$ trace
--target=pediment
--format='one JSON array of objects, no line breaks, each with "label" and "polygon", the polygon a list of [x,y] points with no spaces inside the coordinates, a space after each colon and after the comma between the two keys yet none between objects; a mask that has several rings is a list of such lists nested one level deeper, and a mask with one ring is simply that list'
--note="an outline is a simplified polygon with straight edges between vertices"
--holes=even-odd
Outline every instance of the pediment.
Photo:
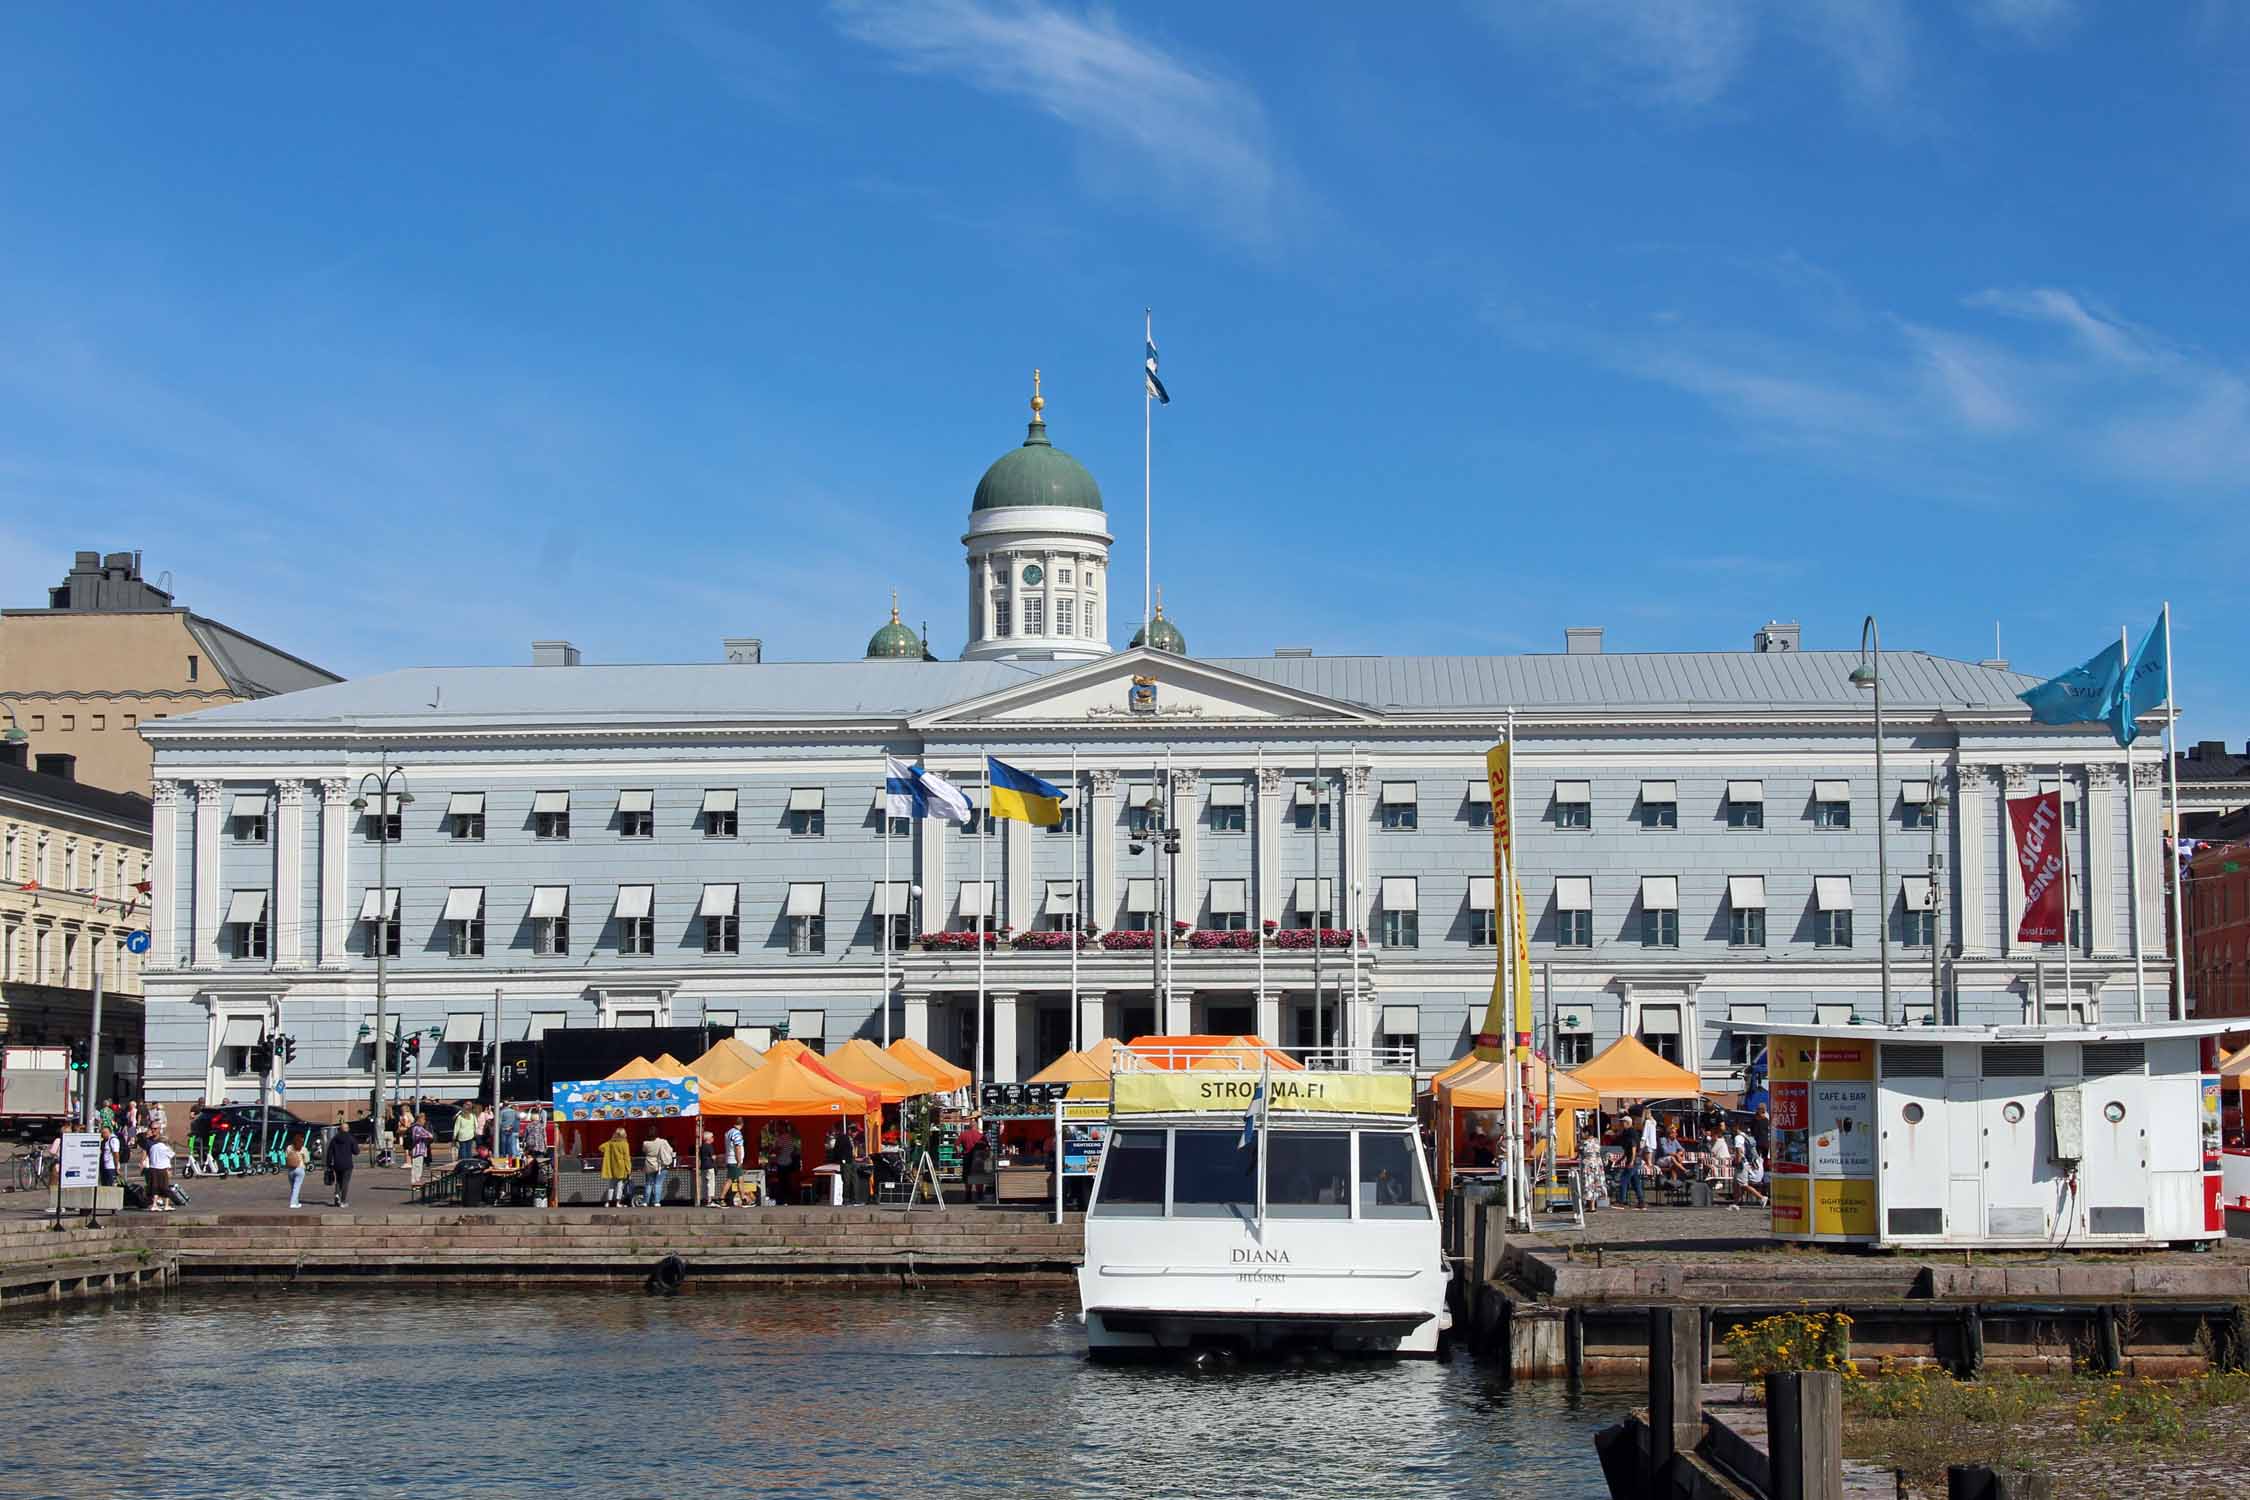
[{"label": "pediment", "polygon": [[1136,724],[1241,724],[1318,721],[1342,723],[1375,722],[1380,716],[1360,705],[1296,691],[1168,653],[1144,650],[1126,652],[920,715],[909,722],[919,730],[978,724],[1085,724],[1126,727]]}]

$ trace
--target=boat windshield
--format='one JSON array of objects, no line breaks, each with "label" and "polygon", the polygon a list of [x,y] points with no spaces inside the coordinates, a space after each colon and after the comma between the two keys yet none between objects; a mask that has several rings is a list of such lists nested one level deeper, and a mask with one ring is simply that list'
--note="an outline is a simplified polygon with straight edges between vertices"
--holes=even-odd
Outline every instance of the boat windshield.
[{"label": "boat windshield", "polygon": [[[1413,1134],[1405,1129],[1313,1130],[1274,1129],[1266,1142],[1267,1216],[1273,1219],[1429,1219],[1430,1203]],[[1257,1148],[1243,1144],[1241,1131],[1231,1124],[1221,1127],[1124,1128],[1114,1132],[1103,1157],[1100,1180],[1090,1212],[1096,1217],[1156,1217],[1253,1220],[1257,1206]]]}]

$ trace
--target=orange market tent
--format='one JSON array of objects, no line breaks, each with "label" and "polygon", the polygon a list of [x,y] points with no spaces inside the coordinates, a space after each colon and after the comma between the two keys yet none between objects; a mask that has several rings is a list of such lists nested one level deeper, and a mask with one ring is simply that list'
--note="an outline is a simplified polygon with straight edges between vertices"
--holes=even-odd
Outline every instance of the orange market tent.
[{"label": "orange market tent", "polygon": [[666,1052],[655,1059],[636,1059],[624,1065],[608,1076],[606,1081],[629,1081],[642,1079],[675,1078],[687,1075],[693,1070]]},{"label": "orange market tent", "polygon": [[1226,1035],[1180,1034],[1143,1036],[1132,1040],[1127,1049],[1147,1067],[1167,1071],[1178,1071],[1221,1068],[1255,1070],[1260,1066],[1261,1053],[1275,1071],[1304,1071],[1304,1065],[1254,1035]]},{"label": "orange market tent", "polygon": [[827,1069],[845,1082],[877,1090],[882,1103],[890,1104],[938,1091],[935,1082],[863,1038],[853,1038],[819,1060]]},{"label": "orange market tent", "polygon": [[1442,1068],[1432,1076],[1430,1083],[1433,1093],[1439,1085],[1480,1067],[1489,1065],[1490,1059],[1481,1058],[1473,1051]]},{"label": "orange market tent", "polygon": [[704,1116],[759,1118],[814,1116],[864,1116],[876,1105],[876,1091],[839,1079],[824,1068],[808,1061],[809,1055],[780,1053],[732,1084],[706,1091],[701,1099]]},{"label": "orange market tent", "polygon": [[973,1079],[969,1071],[945,1060],[925,1045],[910,1038],[901,1037],[893,1041],[886,1050],[893,1056],[938,1084],[940,1089],[950,1091],[968,1087]]},{"label": "orange market tent", "polygon": [[1535,1056],[1520,1064],[1504,1061],[1484,1061],[1467,1070],[1447,1069],[1452,1076],[1439,1083],[1434,1093],[1443,1117],[1437,1135],[1441,1191],[1450,1186],[1454,1164],[1467,1143],[1468,1114],[1505,1111],[1510,1071],[1520,1066],[1527,1070],[1529,1080],[1523,1117],[1528,1137],[1546,1103],[1550,1078],[1554,1089],[1555,1147],[1558,1159],[1565,1159],[1576,1150],[1574,1110],[1598,1108],[1599,1098],[1594,1089]]},{"label": "orange market tent", "polygon": [[1603,1100],[1697,1098],[1703,1094],[1702,1082],[1698,1074],[1663,1059],[1636,1038],[1628,1035],[1618,1039],[1568,1076],[1593,1089]]},{"label": "orange market tent", "polygon": [[727,1037],[720,1040],[687,1066],[690,1072],[700,1079],[706,1089],[722,1087],[738,1080],[765,1062],[765,1054],[739,1038]]},{"label": "orange market tent", "polygon": [[1106,1040],[1098,1046],[1103,1049],[1098,1057],[1094,1051],[1068,1051],[1026,1081],[1033,1083],[1048,1084],[1106,1083],[1111,1075],[1110,1049],[1115,1044]]},{"label": "orange market tent", "polygon": [[2222,1080],[2222,1088],[2233,1088],[2239,1091],[2250,1092],[2250,1046],[2247,1046],[2222,1064],[2219,1075]]}]

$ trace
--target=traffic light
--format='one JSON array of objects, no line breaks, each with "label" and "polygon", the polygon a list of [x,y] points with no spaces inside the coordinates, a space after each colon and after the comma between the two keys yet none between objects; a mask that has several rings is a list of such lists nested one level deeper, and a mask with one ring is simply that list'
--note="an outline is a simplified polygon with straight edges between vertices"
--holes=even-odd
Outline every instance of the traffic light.
[{"label": "traffic light", "polygon": [[295,1037],[290,1034],[283,1034],[278,1039],[282,1061],[292,1064],[296,1061],[297,1043]]},{"label": "traffic light", "polygon": [[422,1049],[422,1035],[418,1032],[405,1037],[404,1046],[404,1052],[409,1057],[418,1059]]},{"label": "traffic light", "polygon": [[89,1050],[87,1042],[77,1041],[69,1045],[69,1070],[75,1072],[85,1072],[89,1065]]},{"label": "traffic light", "polygon": [[251,1073],[260,1075],[272,1072],[274,1048],[271,1041],[262,1039],[249,1048],[249,1068]]}]

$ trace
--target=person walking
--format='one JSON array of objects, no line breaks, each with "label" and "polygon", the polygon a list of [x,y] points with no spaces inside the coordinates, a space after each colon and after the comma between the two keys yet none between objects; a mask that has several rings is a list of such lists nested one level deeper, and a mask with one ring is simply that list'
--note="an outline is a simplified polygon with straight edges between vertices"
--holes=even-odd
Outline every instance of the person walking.
[{"label": "person walking", "polygon": [[452,1135],[456,1164],[468,1161],[472,1157],[476,1130],[476,1111],[464,1101],[457,1107],[452,1129]]},{"label": "person walking", "polygon": [[517,1156],[521,1117],[513,1105],[504,1103],[498,1111],[496,1157],[511,1158]]},{"label": "person walking", "polygon": [[741,1202],[742,1182],[746,1140],[738,1118],[729,1127],[724,1136],[724,1158],[726,1167],[727,1197],[737,1205]]},{"label": "person walking", "polygon": [[288,1177],[290,1189],[289,1208],[293,1210],[301,1207],[301,1193],[310,1157],[303,1135],[296,1135],[288,1138],[284,1151],[284,1164]]},{"label": "person walking", "polygon": [[624,1206],[627,1200],[632,1167],[632,1150],[626,1129],[621,1124],[601,1146],[601,1175],[605,1184],[604,1206]]},{"label": "person walking", "polygon": [[677,1153],[669,1141],[653,1130],[644,1144],[643,1153],[646,1180],[643,1207],[661,1207],[669,1188],[669,1171],[678,1161]]},{"label": "person walking", "polygon": [[1618,1207],[1626,1207],[1625,1198],[1629,1195],[1634,1201],[1630,1206],[1637,1211],[1645,1211],[1647,1207],[1645,1188],[1646,1176],[1654,1167],[1654,1147],[1653,1142],[1644,1147],[1643,1142],[1653,1130],[1653,1115],[1640,1131],[1628,1126],[1624,1146],[1624,1171],[1621,1179]]},{"label": "person walking", "polygon": [[1766,1174],[1765,1162],[1752,1137],[1747,1131],[1737,1129],[1732,1142],[1732,1148],[1737,1164],[1737,1177],[1740,1192],[1751,1197],[1762,1206],[1768,1203],[1768,1197],[1764,1189]]},{"label": "person walking", "polygon": [[774,1159],[775,1169],[781,1180],[783,1196],[781,1202],[795,1202],[800,1195],[800,1171],[802,1160],[802,1143],[792,1122],[784,1118],[776,1133]]},{"label": "person walking", "polygon": [[702,1201],[705,1205],[717,1202],[717,1175],[718,1155],[713,1134],[706,1128],[699,1132],[697,1147],[697,1164],[701,1179]]},{"label": "person walking", "polygon": [[434,1136],[427,1123],[426,1115],[414,1115],[406,1133],[410,1170],[410,1188],[418,1190],[422,1187]]},{"label": "person walking", "polygon": [[152,1137],[149,1143],[145,1160],[145,1179],[150,1212],[169,1212],[174,1208],[170,1200],[173,1154],[171,1146],[160,1138]]},{"label": "person walking", "polygon": [[333,1179],[332,1207],[348,1208],[350,1184],[359,1148],[358,1143],[348,1130],[340,1127],[330,1132],[327,1145],[325,1166]]}]

